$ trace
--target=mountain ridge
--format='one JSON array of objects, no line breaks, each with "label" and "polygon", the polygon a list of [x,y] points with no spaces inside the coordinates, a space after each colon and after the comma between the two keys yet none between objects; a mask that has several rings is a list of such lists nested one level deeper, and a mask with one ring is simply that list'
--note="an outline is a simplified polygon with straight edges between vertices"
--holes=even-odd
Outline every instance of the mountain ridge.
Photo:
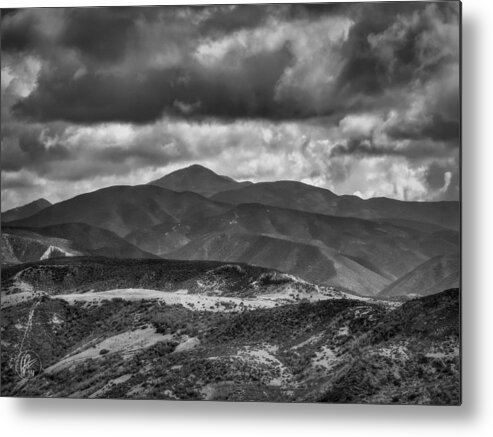
[{"label": "mountain ridge", "polygon": [[153,185],[139,185],[133,186],[121,185],[103,188],[89,193],[85,193],[53,205],[25,219],[15,221],[9,224],[17,226],[38,227],[64,223],[80,222],[110,230],[122,237],[132,231],[169,221],[178,222],[186,216],[205,215],[223,211],[230,207],[207,199],[197,193],[189,192],[176,192]]},{"label": "mountain ridge", "polygon": [[28,203],[8,210],[1,213],[1,219],[2,223],[5,223],[21,219],[26,218],[52,205],[52,203],[47,200],[43,198],[41,198]]},{"label": "mountain ridge", "polygon": [[[366,200],[350,195],[339,196],[327,189],[289,180],[255,183],[240,183],[197,164],[171,173],[158,180],[178,191],[151,183],[143,185],[115,185],[79,195],[48,207],[26,218],[9,222],[10,226],[34,228],[60,227],[72,223],[80,223],[110,231],[141,251],[159,257],[247,262],[292,273],[312,282],[343,287],[361,294],[375,295],[433,257],[450,255],[460,250],[459,234],[455,229],[460,221],[458,202],[407,202],[380,197]],[[451,279],[436,277],[434,283],[439,284],[442,280],[451,287],[457,284]],[[235,188],[206,196],[221,187]]]}]

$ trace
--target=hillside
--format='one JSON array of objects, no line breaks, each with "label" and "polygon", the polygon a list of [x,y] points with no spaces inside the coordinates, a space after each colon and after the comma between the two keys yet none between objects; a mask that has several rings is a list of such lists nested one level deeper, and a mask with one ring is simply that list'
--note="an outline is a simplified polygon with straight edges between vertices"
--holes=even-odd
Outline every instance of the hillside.
[{"label": "hillside", "polygon": [[[148,230],[131,233],[127,239],[140,248],[163,257],[183,259],[201,259],[244,262],[293,273],[311,282],[344,287],[365,295],[372,295],[434,255],[458,252],[458,238],[442,238],[440,233],[418,230],[411,227],[403,227],[388,223],[307,213],[290,209],[275,208],[257,204],[242,204],[227,212],[203,219],[173,224],[162,224]],[[430,231],[441,228],[433,227]]]},{"label": "hillside", "polygon": [[165,222],[175,223],[182,220],[197,217],[204,217],[225,211],[229,207],[207,199],[197,194],[188,192],[179,193],[152,185],[138,185],[136,186],[113,186],[78,196],[51,206],[39,212],[28,218],[10,223],[11,225],[29,227],[44,227],[52,225],[67,223],[83,223],[109,230],[122,237],[134,230],[143,229]]},{"label": "hillside", "polygon": [[13,221],[18,220],[29,217],[42,210],[52,205],[51,203],[45,199],[42,198],[26,204],[9,210],[1,213],[1,219],[2,223],[12,222]]},{"label": "hillside", "polygon": [[226,176],[222,176],[215,173],[209,169],[199,165],[193,165],[173,172],[159,179],[149,182],[149,184],[159,186],[173,191],[180,192],[188,191],[197,193],[205,197],[209,197],[219,192],[236,189],[251,184],[250,182],[238,182]]},{"label": "hillside", "polygon": [[241,188],[222,192],[212,196],[213,200],[236,205],[244,203],[257,203],[284,208],[290,208],[308,212],[347,217],[356,217],[366,219],[402,219],[430,223],[454,230],[458,230],[460,225],[460,207],[459,202],[407,202],[384,198],[373,198],[365,200],[355,196],[338,196],[328,190],[293,181],[280,181],[276,182],[258,183]]},{"label": "hillside", "polygon": [[6,226],[2,226],[2,240],[1,244],[2,264],[15,264],[62,256],[98,255],[119,258],[159,258],[155,255],[141,250],[109,231],[80,223],[70,223],[41,228],[19,228]]},{"label": "hillside", "polygon": [[379,296],[385,297],[411,295],[424,296],[437,293],[449,288],[458,288],[460,285],[460,258],[458,254],[454,256],[437,256],[430,259],[417,267],[388,286],[379,293]]},{"label": "hillside", "polygon": [[69,240],[61,238],[56,238],[46,237],[36,233],[25,230],[16,230],[12,232],[8,229],[2,227],[1,244],[1,257],[2,267],[13,264],[21,264],[25,262],[36,261],[49,258],[63,256],[79,256],[85,254],[85,251]]},{"label": "hillside", "polygon": [[[459,292],[452,290],[402,304],[354,297],[334,288],[318,287],[291,276],[242,264],[153,260],[116,260],[69,257],[2,269],[2,396],[153,399],[203,399],[208,400],[433,404],[460,404],[459,343]],[[9,361],[25,331],[25,324],[33,307],[32,322],[38,328],[28,333],[24,346],[38,354],[43,370],[26,384],[20,382]]]}]

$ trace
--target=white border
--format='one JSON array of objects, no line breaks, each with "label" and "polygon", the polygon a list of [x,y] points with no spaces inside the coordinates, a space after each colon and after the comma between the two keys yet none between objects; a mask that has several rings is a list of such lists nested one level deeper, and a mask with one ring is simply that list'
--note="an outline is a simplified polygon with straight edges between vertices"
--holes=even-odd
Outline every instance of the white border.
[{"label": "white border", "polygon": [[[97,435],[112,436],[204,436],[254,437],[261,435],[292,437],[338,436],[391,437],[441,435],[466,437],[493,435],[493,280],[493,209],[492,205],[493,173],[492,115],[493,81],[493,2],[484,0],[463,0],[463,323],[463,405],[458,407],[352,406],[338,405],[180,402],[152,401],[58,400],[0,399],[0,430],[4,436],[64,436],[85,437]],[[158,4],[186,4],[191,2],[181,1],[107,1],[0,0],[0,7],[47,6]],[[215,4],[231,2],[216,0]],[[197,4],[206,2],[195,0]]]}]

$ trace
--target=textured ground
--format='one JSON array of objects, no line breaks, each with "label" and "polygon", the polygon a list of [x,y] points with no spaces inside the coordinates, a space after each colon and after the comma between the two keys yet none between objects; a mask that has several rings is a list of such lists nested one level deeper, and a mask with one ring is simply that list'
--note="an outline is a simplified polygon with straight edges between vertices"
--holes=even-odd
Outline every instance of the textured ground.
[{"label": "textured ground", "polygon": [[[118,268],[117,261],[74,259],[68,261],[49,261],[3,272],[2,288],[2,396],[50,396],[124,398],[346,402],[456,404],[460,402],[459,317],[459,290],[452,290],[403,303],[355,297],[334,289],[315,286],[287,275],[246,266],[208,263],[186,263],[185,273],[175,262],[152,261],[146,272],[154,277],[146,280],[147,288],[141,287],[140,266],[125,265],[127,288],[113,288],[114,281],[103,282],[95,273],[93,283],[86,280],[86,290],[81,290],[78,279],[87,277],[87,271],[101,271],[102,277]],[[19,379],[12,365],[25,332],[33,304],[35,308],[23,348],[37,352],[44,370],[33,379]],[[12,298],[22,292],[25,298],[11,303]]]}]

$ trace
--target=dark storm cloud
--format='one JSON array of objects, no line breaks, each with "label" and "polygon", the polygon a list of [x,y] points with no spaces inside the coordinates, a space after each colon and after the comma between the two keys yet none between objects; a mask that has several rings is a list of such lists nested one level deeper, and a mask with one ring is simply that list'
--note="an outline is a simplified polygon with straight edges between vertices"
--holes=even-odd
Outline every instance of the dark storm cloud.
[{"label": "dark storm cloud", "polygon": [[29,189],[35,185],[35,181],[34,181],[29,177],[25,175],[21,174],[17,174],[12,177],[2,179],[2,190],[14,189],[21,190]]},{"label": "dark storm cloud", "polygon": [[460,120],[451,120],[445,119],[441,114],[432,114],[425,123],[421,124],[417,123],[405,123],[391,127],[388,131],[388,133],[392,138],[399,139],[421,140],[428,139],[439,141],[449,141],[454,145],[458,145],[458,142],[460,134]]},{"label": "dark storm cloud", "polygon": [[428,167],[426,174],[426,181],[431,188],[437,189],[443,186],[445,182],[445,175],[446,169],[435,162],[431,162],[433,163]]},{"label": "dark storm cloud", "polygon": [[68,47],[75,49],[85,56],[102,63],[111,63],[119,60],[125,55],[126,49],[126,42],[133,37],[135,17],[131,8],[120,8],[98,8],[92,9],[76,8],[69,10],[66,15],[66,24],[60,36],[60,43]]},{"label": "dark storm cloud", "polygon": [[419,159],[443,156],[443,150],[444,146],[439,144],[431,144],[419,141],[414,143],[410,146],[400,148],[392,144],[379,144],[375,142],[371,138],[363,139],[355,138],[342,143],[336,144],[331,150],[331,157],[348,155],[355,156],[373,156],[404,157],[410,159]]},{"label": "dark storm cloud", "polygon": [[[200,32],[204,34],[213,33],[224,33],[233,32],[242,29],[254,28],[264,23],[268,16],[267,8],[262,8],[252,5],[237,5],[235,6],[211,8],[210,13],[200,25]],[[271,11],[276,10],[273,7]]]},{"label": "dark storm cloud", "polygon": [[[357,106],[379,107],[381,95],[393,88],[407,86],[414,80],[423,80],[444,63],[450,62],[451,54],[438,54],[420,37],[439,23],[454,19],[449,6],[437,6],[429,13],[424,3],[371,5],[367,4],[281,7],[277,14],[268,12],[276,9],[270,6],[216,7],[209,11],[205,8],[186,8],[178,15],[179,8],[124,8],[66,9],[59,18],[59,31],[54,35],[44,35],[33,13],[18,13],[5,20],[2,30],[6,51],[22,51],[48,41],[52,52],[59,50],[41,72],[37,89],[17,105],[17,114],[37,120],[67,120],[77,123],[94,123],[112,120],[143,122],[153,121],[163,113],[172,114],[176,112],[176,101],[190,105],[201,101],[200,107],[190,115],[229,118],[257,118],[288,119],[330,115],[336,112],[343,114]],[[290,68],[296,69],[299,54],[290,53],[289,47],[293,42],[293,35],[287,35],[283,45],[254,52],[247,46],[226,54],[223,65],[202,65],[190,57],[194,48],[220,34],[262,27],[268,19],[316,20],[326,16],[338,17],[345,12],[355,22],[342,46],[336,49],[341,56],[341,67],[332,90],[322,80],[311,84],[312,90],[301,90],[295,82],[283,93],[278,89],[282,78]],[[141,40],[139,20],[149,27],[173,22],[184,23],[185,33],[166,32],[167,43],[174,40],[173,50],[178,51],[182,59],[177,65],[157,67],[142,67],[137,78],[124,59],[135,55],[132,50],[146,50],[146,47],[134,47]],[[66,63],[69,52],[63,49],[73,50],[80,62]],[[312,96],[325,96],[320,102],[314,102]],[[227,62],[235,61],[235,68],[227,68]],[[423,65],[423,56],[433,60]]]},{"label": "dark storm cloud", "polygon": [[[40,169],[45,167],[47,163],[71,160],[76,158],[66,147],[49,137],[49,133],[47,129],[43,129],[37,126],[24,126],[10,132],[2,141],[2,160],[1,165],[2,171],[18,171],[24,168],[33,168]],[[13,131],[16,134],[12,135]]]},{"label": "dark storm cloud", "polygon": [[458,53],[439,52],[444,49],[440,45],[434,46],[432,42],[425,39],[433,37],[437,27],[445,23],[458,22],[458,4],[417,2],[382,3],[377,9],[371,3],[363,5],[355,11],[356,23],[351,29],[347,40],[343,46],[346,62],[338,80],[340,86],[350,91],[372,95],[381,93],[392,87],[405,85],[414,79],[422,80],[437,71],[445,63],[458,61]]},{"label": "dark storm cloud", "polygon": [[[190,106],[194,116],[215,116],[225,118],[250,117],[269,117],[276,111],[273,96],[275,85],[292,58],[288,46],[278,50],[256,54],[242,59],[241,68],[232,70],[225,68],[211,74],[198,65],[193,66],[189,69],[173,68],[162,71],[149,71],[142,74],[136,86],[134,77],[116,78],[110,75],[94,73],[88,73],[79,78],[70,77],[74,72],[60,71],[56,73],[41,74],[37,88],[30,96],[14,105],[13,109],[16,114],[38,121],[64,120],[79,123],[91,123],[117,121],[144,123],[156,120],[166,111],[173,115],[183,115]],[[67,86],[57,86],[61,83]]]},{"label": "dark storm cloud", "polygon": [[2,8],[1,35],[1,45],[2,51],[7,52],[27,51],[38,45],[40,36],[42,37],[40,30],[38,28],[38,22],[36,16],[21,10],[11,10],[12,12],[6,14]]}]

